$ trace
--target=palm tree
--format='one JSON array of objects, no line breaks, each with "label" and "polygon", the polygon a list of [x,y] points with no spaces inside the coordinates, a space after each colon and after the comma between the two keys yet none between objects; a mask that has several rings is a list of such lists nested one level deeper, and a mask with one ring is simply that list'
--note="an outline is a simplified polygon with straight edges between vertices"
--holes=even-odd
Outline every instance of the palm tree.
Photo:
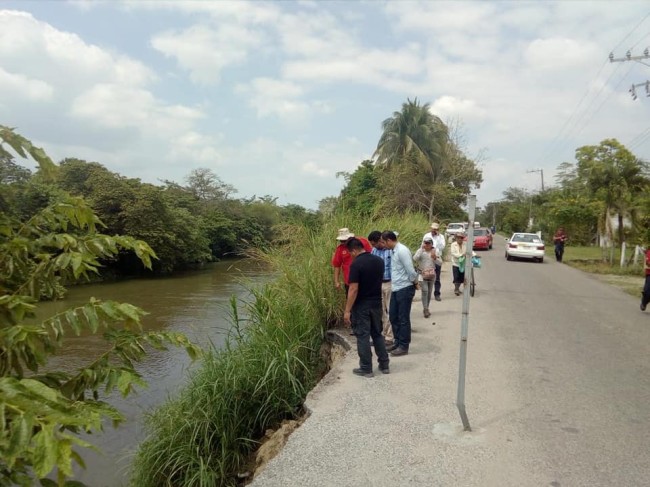
[{"label": "palm tree", "polygon": [[389,168],[392,166],[407,163],[407,159],[414,160],[426,170],[430,177],[432,184],[436,182],[442,171],[449,138],[448,129],[441,119],[431,113],[429,104],[420,105],[416,98],[403,103],[401,111],[397,111],[382,123],[382,133],[374,155],[378,164]]},{"label": "palm tree", "polygon": [[647,164],[637,158],[626,148],[615,139],[602,140],[599,146],[587,146],[577,149],[576,154],[578,175],[586,182],[587,186],[603,203],[603,214],[601,218],[601,222],[607,235],[611,238],[612,230],[609,221],[610,215],[616,214],[618,222],[618,235],[619,245],[625,240],[624,227],[624,218],[633,217],[638,203],[638,198],[644,194],[650,185],[650,181],[647,176]]}]

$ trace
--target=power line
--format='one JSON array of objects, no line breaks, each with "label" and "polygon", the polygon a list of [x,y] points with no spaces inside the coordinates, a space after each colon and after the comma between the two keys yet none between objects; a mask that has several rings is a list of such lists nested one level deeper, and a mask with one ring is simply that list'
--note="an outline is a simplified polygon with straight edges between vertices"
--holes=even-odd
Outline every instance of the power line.
[{"label": "power line", "polygon": [[635,145],[639,140],[643,139],[646,135],[650,134],[650,126],[648,127],[626,143],[625,145],[629,148],[630,148]]},{"label": "power line", "polygon": [[634,141],[629,144],[628,148],[629,150],[633,150],[638,148],[644,145],[650,138],[650,127],[648,127],[645,132],[644,132],[636,137]]},{"label": "power line", "polygon": [[578,131],[574,135],[575,137],[579,136],[587,125],[591,122],[609,99],[613,93],[615,93],[624,80],[625,80],[633,68],[631,65],[628,70],[619,80],[615,86],[607,95],[596,109],[596,110],[592,112],[589,119],[585,123],[578,127]]},{"label": "power line", "polygon": [[[583,111],[579,113],[580,108],[591,92],[591,88],[586,90],[573,110],[549,145],[546,151],[543,152],[538,160],[538,163],[555,155],[566,143],[570,137],[572,132],[584,118],[596,101],[600,96],[609,82],[618,71],[620,64],[616,69],[612,71],[606,81],[602,84],[600,88]],[[649,11],[625,36],[612,50],[613,51],[619,48],[645,21],[650,15]],[[600,75],[605,65],[608,64],[606,59],[598,70],[596,74],[587,85],[590,86]],[[644,34],[631,48],[635,47],[640,42],[649,34]],[[596,110],[594,114],[600,110],[609,96],[608,94],[605,99]],[[619,79],[619,85],[624,78]],[[584,123],[581,128],[584,129]]]},{"label": "power line", "polygon": [[634,49],[639,43],[650,35],[650,31],[649,31],[639,38],[639,40],[630,47],[630,50]]},{"label": "power line", "polygon": [[[543,152],[538,160],[539,163],[544,159],[548,158],[554,151],[555,145],[562,136],[565,130],[574,117],[578,112],[579,109],[583,102],[589,94],[591,90],[590,86],[583,94],[583,95],[577,104],[574,108],[571,114],[565,121],[563,125],[558,132],[551,142],[546,152]],[[607,60],[605,60],[596,74],[590,81],[587,86],[589,86],[598,78],[604,67],[604,66],[608,64]],[[602,86],[601,89],[602,92]]]},{"label": "power line", "polygon": [[[553,140],[547,151],[543,154],[543,158],[549,159],[562,149],[571,136],[573,131],[584,118],[596,101],[601,95],[609,82],[618,71],[621,65],[617,65],[616,69],[613,70],[600,88],[581,112],[578,112],[578,109],[583,100],[590,94],[590,90],[586,91],[581,100],[572,114],[566,121],[562,128]],[[609,63],[606,60],[594,79],[589,83],[591,84],[599,75],[605,65]],[[578,116],[573,120],[574,114]],[[570,124],[570,128],[566,129]]]},{"label": "power line", "polygon": [[633,32],[637,30],[644,21],[650,16],[650,12],[649,11],[629,33],[611,50],[614,51],[620,47],[633,33]]}]

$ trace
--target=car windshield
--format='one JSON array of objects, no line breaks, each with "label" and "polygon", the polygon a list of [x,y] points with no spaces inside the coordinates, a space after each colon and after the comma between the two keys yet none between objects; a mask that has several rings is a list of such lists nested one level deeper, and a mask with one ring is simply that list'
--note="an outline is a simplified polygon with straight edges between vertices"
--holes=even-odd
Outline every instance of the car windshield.
[{"label": "car windshield", "polygon": [[465,227],[461,224],[449,224],[448,227],[448,229],[458,229],[463,228]]},{"label": "car windshield", "polygon": [[475,229],[474,231],[474,235],[477,236],[483,236],[487,235],[487,231],[484,229]]},{"label": "car windshield", "polygon": [[515,242],[530,243],[540,243],[542,242],[540,238],[536,235],[534,234],[514,234],[511,240],[511,241]]}]

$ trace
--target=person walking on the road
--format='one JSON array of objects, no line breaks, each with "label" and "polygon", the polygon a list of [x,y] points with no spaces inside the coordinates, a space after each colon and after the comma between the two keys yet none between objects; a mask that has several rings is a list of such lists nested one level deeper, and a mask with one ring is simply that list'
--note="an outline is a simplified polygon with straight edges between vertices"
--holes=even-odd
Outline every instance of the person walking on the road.
[{"label": "person walking on the road", "polygon": [[371,254],[382,258],[384,265],[384,273],[382,283],[382,315],[383,333],[386,345],[389,346],[393,345],[394,339],[388,313],[392,288],[391,283],[391,259],[392,251],[386,248],[381,239],[381,231],[373,231],[368,236],[368,240],[373,247]]},{"label": "person walking on the road", "polygon": [[564,250],[565,243],[568,237],[565,232],[563,227],[559,227],[556,232],[553,238],[555,249],[555,254],[557,262],[562,262]]},{"label": "person walking on the road", "polygon": [[645,275],[645,282],[642,297],[640,308],[643,311],[645,311],[648,303],[650,302],[650,247],[648,247],[645,252],[645,263],[644,267]]},{"label": "person walking on the road", "polygon": [[466,257],[466,244],[464,240],[465,235],[462,231],[455,235],[455,240],[451,243],[450,249],[452,268],[454,288],[454,292],[457,296],[460,295],[460,285],[464,283],[465,278],[464,267],[464,261]]},{"label": "person walking on the road", "polygon": [[[343,282],[347,295],[348,289],[348,284],[349,270],[352,262],[352,258],[346,246],[346,242],[351,238],[355,237],[354,233],[350,232],[348,228],[340,228],[336,239],[339,243],[333,255],[331,263],[334,269],[334,284],[337,289],[341,289],[341,270],[343,275]],[[372,248],[367,240],[362,237],[358,237],[367,252],[371,252]]]},{"label": "person walking on the road", "polygon": [[357,349],[359,357],[359,368],[352,369],[354,374],[366,377],[372,377],[372,352],[370,342],[371,336],[378,362],[380,371],[385,374],[389,374],[389,358],[382,333],[382,296],[381,292],[382,278],[384,274],[384,263],[381,258],[366,252],[364,245],[358,238],[351,238],[346,244],[353,261],[350,267],[349,282],[349,288],[344,315],[345,324],[352,327],[357,339]]},{"label": "person walking on the road", "polygon": [[392,289],[389,312],[389,318],[393,329],[394,343],[389,349],[393,356],[408,355],[411,339],[411,323],[410,316],[412,301],[418,286],[418,275],[413,265],[412,254],[406,246],[397,241],[397,235],[392,231],[384,231],[381,236],[386,247],[392,251],[391,264]]},{"label": "person walking on the road", "polygon": [[422,247],[417,250],[413,258],[417,265],[422,279],[420,282],[422,299],[423,314],[426,319],[431,315],[429,308],[436,275],[436,250],[433,245],[433,239],[429,236],[425,236]]},{"label": "person walking on the road", "polygon": [[425,238],[431,237],[433,241],[433,246],[436,252],[437,258],[435,264],[435,275],[433,295],[436,301],[441,301],[441,275],[443,252],[445,248],[446,244],[444,236],[439,233],[439,225],[436,221],[431,224],[431,230],[423,236],[423,243]]}]

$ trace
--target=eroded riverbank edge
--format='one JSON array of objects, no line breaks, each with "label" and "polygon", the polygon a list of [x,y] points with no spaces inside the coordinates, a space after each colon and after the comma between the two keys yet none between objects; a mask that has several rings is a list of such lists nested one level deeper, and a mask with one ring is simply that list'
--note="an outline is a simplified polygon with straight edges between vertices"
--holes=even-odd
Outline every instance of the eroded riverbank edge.
[{"label": "eroded riverbank edge", "polygon": [[312,404],[316,397],[322,389],[327,387],[336,380],[337,374],[335,367],[347,354],[353,348],[350,339],[349,329],[336,328],[327,330],[320,352],[321,358],[326,367],[327,372],[307,395],[302,405],[303,413],[301,417],[291,420],[284,420],[276,430],[269,429],[261,441],[261,445],[254,454],[254,464],[251,469],[254,473],[247,472],[240,475],[248,483],[253,481],[264,469],[271,460],[281,452],[289,437],[312,413]]}]

